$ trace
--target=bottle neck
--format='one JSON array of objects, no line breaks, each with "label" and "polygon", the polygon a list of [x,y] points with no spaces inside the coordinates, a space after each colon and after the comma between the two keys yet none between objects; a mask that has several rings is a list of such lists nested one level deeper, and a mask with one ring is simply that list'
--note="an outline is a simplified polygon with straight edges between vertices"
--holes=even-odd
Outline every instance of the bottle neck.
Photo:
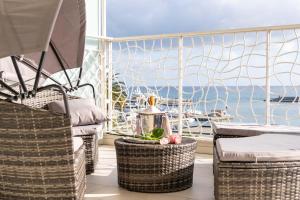
[{"label": "bottle neck", "polygon": [[151,106],[155,106],[155,100],[154,96],[150,96],[148,100],[148,102],[150,106],[151,108]]}]

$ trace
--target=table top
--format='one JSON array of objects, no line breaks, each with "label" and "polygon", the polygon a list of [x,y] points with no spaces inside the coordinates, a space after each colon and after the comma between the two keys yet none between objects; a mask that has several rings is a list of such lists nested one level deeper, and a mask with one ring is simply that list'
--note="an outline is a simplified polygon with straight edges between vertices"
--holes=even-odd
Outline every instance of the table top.
[{"label": "table top", "polygon": [[115,140],[115,143],[117,143],[125,145],[131,145],[136,146],[134,145],[143,146],[169,146],[167,147],[174,146],[179,146],[188,145],[198,142],[195,139],[186,137],[183,137],[182,140],[183,141],[179,144],[171,144],[161,145],[158,140],[156,142],[144,140],[137,140],[137,142],[133,141],[135,140],[133,139],[120,138]]}]

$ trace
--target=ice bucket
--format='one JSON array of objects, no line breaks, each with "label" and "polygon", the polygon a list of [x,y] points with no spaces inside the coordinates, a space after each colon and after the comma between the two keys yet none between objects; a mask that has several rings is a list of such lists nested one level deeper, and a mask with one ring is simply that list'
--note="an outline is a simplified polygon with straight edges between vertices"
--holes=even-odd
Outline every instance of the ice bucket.
[{"label": "ice bucket", "polygon": [[144,112],[146,113],[139,113],[137,116],[137,134],[143,134],[151,132],[153,129],[158,128],[164,128],[163,123],[164,125],[165,115],[164,113],[148,113]]},{"label": "ice bucket", "polygon": [[172,132],[167,114],[165,112],[161,112],[160,110],[155,107],[155,98],[154,96],[150,96],[148,100],[148,102],[150,106],[148,108],[141,112],[139,112],[136,118],[136,134],[139,135],[149,133],[154,130],[153,129],[157,128],[161,128],[164,129],[164,136],[166,136],[172,134]]},{"label": "ice bucket", "polygon": [[163,112],[159,113],[155,113],[139,112],[136,119],[136,134],[139,135],[150,133],[153,129],[157,128],[161,128],[164,129],[164,136],[167,136],[172,134],[172,131],[167,114]]}]

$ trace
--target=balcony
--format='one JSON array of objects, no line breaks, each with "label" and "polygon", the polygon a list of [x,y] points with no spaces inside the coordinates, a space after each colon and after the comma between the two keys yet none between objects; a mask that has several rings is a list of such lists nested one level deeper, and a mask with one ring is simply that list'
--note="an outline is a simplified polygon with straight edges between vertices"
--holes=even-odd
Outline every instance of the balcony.
[{"label": "balcony", "polygon": [[129,135],[134,134],[136,113],[145,108],[147,96],[154,95],[157,99],[157,106],[163,111],[167,112],[171,121],[173,131],[193,138],[212,137],[211,122],[226,122],[264,124],[269,125],[276,124],[298,126],[300,117],[298,104],[300,88],[299,45],[299,25],[289,25],[285,26],[267,27],[216,31],[142,36],[122,38],[88,38],[90,45],[86,50],[85,64],[87,72],[85,78],[98,86],[98,101],[111,119],[107,127],[107,131],[112,134]]},{"label": "balcony", "polygon": [[[85,62],[86,68],[86,74],[84,78],[97,86],[98,95],[97,99],[103,110],[105,110],[111,120],[107,125],[107,133],[103,140],[104,144],[111,144],[116,135],[133,135],[135,130],[135,117],[137,112],[145,108],[148,95],[154,95],[157,99],[157,107],[167,112],[170,118],[173,131],[199,140],[198,152],[212,152],[212,150],[204,150],[203,146],[211,148],[212,129],[211,122],[224,122],[269,125],[282,125],[299,126],[300,116],[299,97],[300,90],[299,25],[253,28],[204,32],[141,36],[122,38],[100,38],[88,37],[90,45],[86,50]],[[100,163],[96,173],[89,177],[86,199],[154,199],[213,199],[213,190],[212,157],[209,155],[197,154],[196,158],[194,180],[194,186],[186,191],[168,194],[149,194],[133,193],[119,188],[117,184],[115,153],[111,146],[101,146]]]},{"label": "balcony", "polygon": [[[141,36],[122,38],[103,38],[87,37],[88,44],[85,53],[83,79],[95,86],[97,93],[97,102],[111,119],[107,124],[100,152],[100,160],[95,173],[88,177],[88,186],[86,194],[86,199],[172,199],[213,199],[213,191],[212,156],[203,153],[212,154],[212,122],[228,122],[238,124],[280,125],[299,126],[300,111],[299,107],[300,79],[299,37],[300,25],[285,25],[287,26],[265,27],[204,32]],[[151,194],[133,193],[118,187],[115,154],[112,143],[115,138],[122,136],[131,136],[135,134],[136,123],[135,118],[137,113],[147,107],[147,98],[153,94],[157,100],[157,107],[163,111],[167,112],[170,119],[173,132],[197,139],[198,143],[195,165],[194,184],[192,188],[181,192],[166,194]],[[82,96],[88,96],[90,92],[88,89],[78,94]],[[55,78],[63,79],[62,73],[57,73]]]}]

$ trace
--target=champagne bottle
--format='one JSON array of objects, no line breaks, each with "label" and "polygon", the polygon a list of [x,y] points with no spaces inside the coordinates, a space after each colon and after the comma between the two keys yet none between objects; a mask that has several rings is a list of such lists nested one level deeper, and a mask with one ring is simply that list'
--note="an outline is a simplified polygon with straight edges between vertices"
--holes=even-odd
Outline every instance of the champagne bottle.
[{"label": "champagne bottle", "polygon": [[155,104],[155,97],[154,96],[150,96],[148,99],[148,102],[150,106],[154,106]]},{"label": "champagne bottle", "polygon": [[155,106],[156,102],[155,98],[154,96],[150,96],[148,99],[149,108],[145,110],[147,110],[147,112],[154,113],[160,113],[161,111]]}]

